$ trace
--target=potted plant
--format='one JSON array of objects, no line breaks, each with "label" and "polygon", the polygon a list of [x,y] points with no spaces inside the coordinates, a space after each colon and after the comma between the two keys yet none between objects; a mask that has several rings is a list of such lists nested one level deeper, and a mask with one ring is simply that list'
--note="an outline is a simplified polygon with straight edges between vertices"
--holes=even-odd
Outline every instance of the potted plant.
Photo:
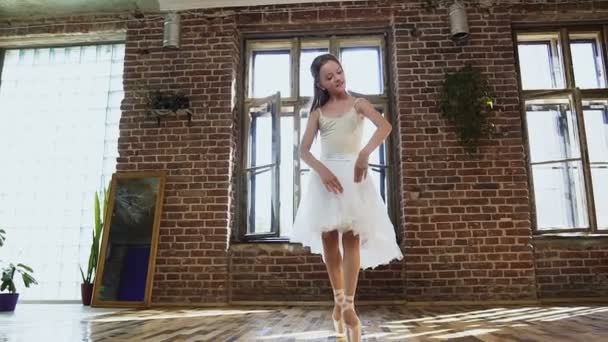
[{"label": "potted plant", "polygon": [[81,298],[83,305],[90,305],[92,297],[93,287],[94,282],[93,278],[97,267],[100,245],[100,241],[103,228],[103,220],[105,217],[105,211],[107,207],[108,199],[108,192],[104,191],[104,218],[101,217],[101,212],[99,196],[97,192],[95,192],[94,219],[93,237],[90,252],[86,275],[83,271],[81,266],[80,270],[82,278],[81,291]]},{"label": "potted plant", "polygon": [[[0,312],[14,311],[18,300],[19,294],[17,291],[14,281],[15,272],[21,275],[25,287],[28,288],[33,284],[38,284],[32,275],[33,271],[30,267],[20,263],[16,265],[9,263],[8,266],[2,267],[2,276],[0,286],[0,292],[4,291],[8,291],[8,293],[0,293]],[[5,231],[0,228],[0,246],[3,246],[5,241]]]},{"label": "potted plant", "polygon": [[166,117],[172,114],[176,115],[178,114],[185,113],[188,117],[188,121],[191,122],[192,112],[190,108],[190,100],[185,94],[171,91],[166,91],[154,90],[152,91],[148,91],[146,95],[146,101],[148,108],[146,115],[149,118],[155,118],[160,126],[160,121],[162,117]]},{"label": "potted plant", "polygon": [[444,117],[448,118],[455,123],[460,140],[469,154],[477,152],[479,141],[482,138],[488,136],[495,131],[495,127],[488,119],[489,114],[493,111],[493,96],[490,90],[487,78],[478,70],[467,64],[466,66],[454,73],[446,75],[440,94],[440,110]]}]

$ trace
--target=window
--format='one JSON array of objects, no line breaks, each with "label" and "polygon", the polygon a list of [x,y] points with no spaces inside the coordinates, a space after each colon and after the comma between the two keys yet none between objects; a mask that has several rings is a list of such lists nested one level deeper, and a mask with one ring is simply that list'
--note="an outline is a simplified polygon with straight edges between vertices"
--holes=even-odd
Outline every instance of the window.
[{"label": "window", "polygon": [[[289,238],[302,190],[306,188],[311,171],[299,158],[299,147],[309,116],[309,103],[313,94],[313,82],[309,66],[318,55],[330,52],[339,57],[345,69],[349,90],[358,96],[366,97],[390,121],[383,36],[352,37],[352,36],[313,39],[303,38],[281,39],[254,39],[246,41],[246,80],[244,120],[243,189],[247,191],[242,200],[241,221],[244,228],[243,240],[254,240],[269,238],[285,240]],[[390,199],[389,180],[389,142],[378,148],[370,158],[370,173],[391,214],[393,209]],[[364,141],[369,140],[375,130],[373,123],[367,119],[364,130]],[[321,155],[319,143],[316,139],[311,151],[317,156]]]},{"label": "window", "polygon": [[608,233],[608,198],[605,191],[608,187],[608,91],[606,81],[606,46],[605,34],[608,30],[608,26],[586,29],[559,28],[552,32],[517,32],[517,48],[520,78],[524,104],[524,119],[526,127],[535,209],[535,227],[538,233],[570,232]]},{"label": "window", "polygon": [[2,157],[2,176],[0,180],[0,226],[7,230],[7,243],[2,249],[2,260],[21,262],[32,267],[39,284],[28,289],[21,287],[19,291],[25,300],[76,300],[80,298],[80,265],[86,270],[94,222],[94,193],[107,187],[116,165],[117,143],[119,133],[120,105],[123,98],[123,75],[124,44],[102,44],[64,47],[30,48],[0,50],[0,60],[3,56],[0,89],[0,153]]}]

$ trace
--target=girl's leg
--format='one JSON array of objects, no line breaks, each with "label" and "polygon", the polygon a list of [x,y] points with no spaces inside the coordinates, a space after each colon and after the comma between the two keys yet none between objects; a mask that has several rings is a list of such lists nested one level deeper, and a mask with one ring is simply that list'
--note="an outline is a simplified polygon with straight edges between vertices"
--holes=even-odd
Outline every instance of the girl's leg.
[{"label": "girl's leg", "polygon": [[[346,308],[343,312],[344,321],[347,326],[355,327],[359,325],[359,320],[353,305],[354,305],[354,298],[356,291],[360,266],[360,244],[359,235],[355,236],[351,230],[343,234],[342,239],[344,252],[343,267],[345,288],[346,304]],[[361,338],[359,337],[361,336],[352,338],[356,341]],[[360,327],[358,331],[360,332]]]},{"label": "girl's leg", "polygon": [[333,231],[322,233],[322,239],[323,243],[325,263],[335,298],[335,304],[333,314],[333,320],[341,320],[341,302],[344,296],[343,291],[344,287],[342,267],[342,257],[339,248],[339,232],[336,230]]}]

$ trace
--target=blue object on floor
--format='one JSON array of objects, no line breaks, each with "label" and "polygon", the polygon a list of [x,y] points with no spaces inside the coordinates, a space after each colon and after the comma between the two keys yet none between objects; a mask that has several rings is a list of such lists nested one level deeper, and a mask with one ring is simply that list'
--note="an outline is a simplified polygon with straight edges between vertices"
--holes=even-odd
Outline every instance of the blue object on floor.
[{"label": "blue object on floor", "polygon": [[124,261],[124,265],[122,273],[118,296],[118,300],[123,301],[143,301],[145,296],[146,282],[148,267],[148,263],[150,252],[150,246],[129,246]]}]

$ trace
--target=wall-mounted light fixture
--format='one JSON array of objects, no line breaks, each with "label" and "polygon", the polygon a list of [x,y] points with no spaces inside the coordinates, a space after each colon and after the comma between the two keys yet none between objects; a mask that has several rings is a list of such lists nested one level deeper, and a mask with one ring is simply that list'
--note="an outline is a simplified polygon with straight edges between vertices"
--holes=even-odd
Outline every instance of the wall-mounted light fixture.
[{"label": "wall-mounted light fixture", "polygon": [[163,47],[168,48],[172,48],[176,49],[179,48],[180,40],[180,18],[179,14],[174,12],[170,12],[165,15],[164,20],[163,43]]},{"label": "wall-mounted light fixture", "polygon": [[469,34],[469,29],[466,12],[465,5],[461,1],[457,0],[449,6],[449,15],[451,34],[451,38],[455,41],[462,41],[468,38]]}]

